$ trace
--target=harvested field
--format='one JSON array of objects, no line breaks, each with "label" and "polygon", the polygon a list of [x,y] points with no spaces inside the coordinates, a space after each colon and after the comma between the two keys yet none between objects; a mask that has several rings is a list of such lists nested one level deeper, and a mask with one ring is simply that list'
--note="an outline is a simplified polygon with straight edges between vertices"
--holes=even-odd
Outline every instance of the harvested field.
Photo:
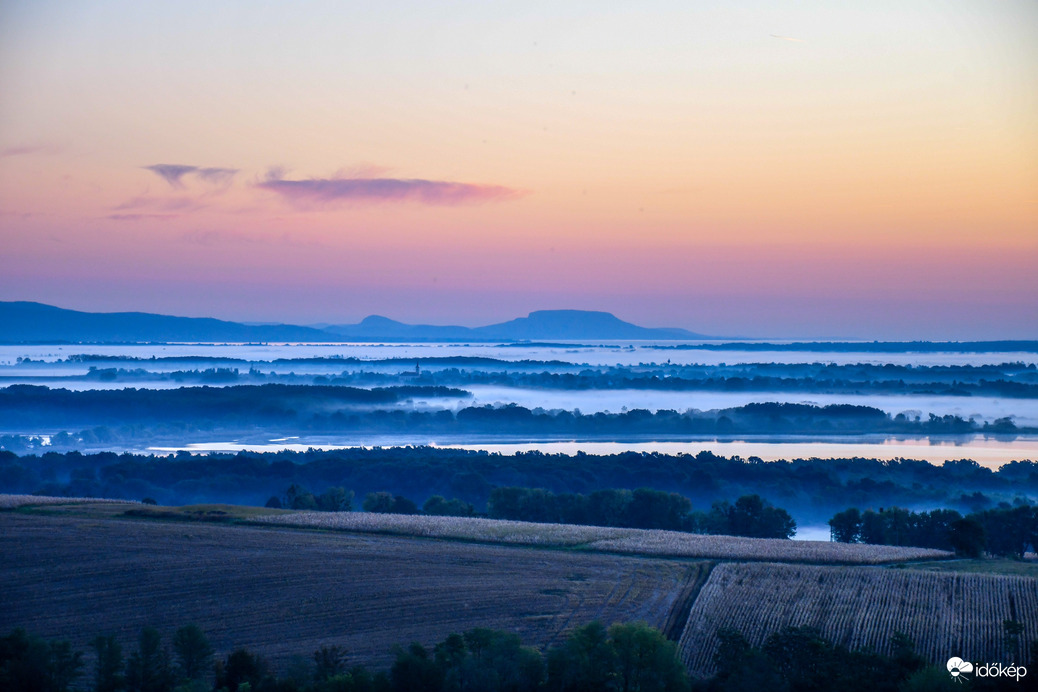
[{"label": "harvested field", "polygon": [[294,654],[309,655],[321,645],[344,645],[352,661],[385,666],[391,645],[416,641],[431,644],[454,632],[480,626],[516,631],[525,642],[542,648],[557,641],[568,628],[597,618],[606,623],[642,619],[657,627],[665,626],[680,596],[708,571],[698,563],[387,536],[291,530],[283,528],[2,512],[0,518],[0,584],[6,606],[0,610],[0,633],[21,625],[40,636],[69,638],[80,651],[98,634],[116,633],[129,652],[141,627],[156,625],[167,639],[176,628],[193,622],[203,628],[221,654],[241,645],[262,654],[280,668]]},{"label": "harvested field", "polygon": [[81,497],[77,498],[49,496],[23,495],[0,494],[0,510],[7,509],[13,509],[30,506],[43,505],[91,504],[98,503],[127,504],[140,505],[138,501]]},{"label": "harvested field", "polygon": [[673,531],[599,527],[497,520],[473,518],[363,513],[295,512],[259,518],[255,521],[290,526],[301,526],[359,532],[447,538],[493,543],[551,546],[640,555],[719,560],[757,560],[836,564],[878,564],[910,560],[943,559],[953,556],[948,552],[922,548],[851,544],[816,541],[799,541],[700,535]]},{"label": "harvested field", "polygon": [[1024,643],[1038,640],[1038,580],[1023,577],[873,568],[759,564],[723,564],[715,567],[691,609],[679,646],[687,666],[694,675],[705,676],[713,673],[712,657],[717,647],[716,632],[719,627],[731,627],[741,632],[752,645],[759,645],[770,634],[786,626],[808,625],[819,629],[826,638],[854,649],[869,647],[888,654],[890,637],[898,630],[912,637],[918,652],[933,663],[942,663],[954,654],[970,661],[1026,661],[1026,653],[1008,654],[1002,621],[1012,618],[1025,625]]}]

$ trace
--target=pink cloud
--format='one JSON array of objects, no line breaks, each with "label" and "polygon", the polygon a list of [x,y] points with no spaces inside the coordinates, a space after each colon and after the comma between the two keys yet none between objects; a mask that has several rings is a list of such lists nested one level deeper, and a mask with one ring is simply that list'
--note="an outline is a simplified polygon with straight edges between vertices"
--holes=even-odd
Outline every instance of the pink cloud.
[{"label": "pink cloud", "polygon": [[52,143],[34,143],[11,146],[0,150],[0,159],[10,157],[37,154],[56,154],[61,152],[66,148],[64,145]]},{"label": "pink cloud", "polygon": [[239,169],[210,167],[200,167],[191,165],[171,164],[155,164],[142,167],[157,174],[173,187],[179,189],[184,187],[182,179],[188,175],[193,175],[207,183],[223,185],[229,184]]},{"label": "pink cloud", "polygon": [[259,188],[277,193],[285,199],[296,204],[326,204],[343,201],[380,202],[412,202],[430,205],[455,205],[512,199],[522,195],[518,190],[500,186],[417,179],[373,178],[339,178],[299,180],[269,179],[255,185]]},{"label": "pink cloud", "polygon": [[125,211],[137,213],[133,210],[153,210],[157,212],[190,212],[204,209],[207,205],[198,200],[191,197],[160,197],[138,196],[114,207],[112,211],[121,212]]},{"label": "pink cloud", "polygon": [[144,214],[132,213],[130,214],[112,214],[105,217],[110,220],[123,221],[159,220],[169,220],[179,217],[175,214]]}]

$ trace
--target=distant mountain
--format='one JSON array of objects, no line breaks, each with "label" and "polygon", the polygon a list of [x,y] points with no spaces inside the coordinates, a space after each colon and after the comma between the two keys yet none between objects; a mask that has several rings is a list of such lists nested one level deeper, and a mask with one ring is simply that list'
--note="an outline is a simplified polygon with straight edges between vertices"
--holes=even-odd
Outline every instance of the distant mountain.
[{"label": "distant mountain", "polygon": [[404,341],[409,340],[426,341],[449,340],[453,341],[464,340],[484,340],[472,329],[460,326],[411,325],[373,314],[355,325],[336,325],[325,327],[325,332],[350,340],[387,340]]},{"label": "distant mountain", "polygon": [[189,318],[135,312],[119,313],[92,313],[69,310],[33,302],[0,302],[0,343],[88,342],[99,343],[195,342],[322,342],[376,340],[389,341],[498,341],[599,339],[604,340],[686,340],[711,338],[682,329],[641,327],[621,320],[610,313],[574,310],[535,311],[526,317],[482,327],[411,325],[377,315],[369,316],[357,324],[328,326],[321,328],[286,325],[250,325],[208,318]]},{"label": "distant mountain", "polygon": [[149,342],[211,342],[328,341],[333,340],[327,332],[311,328],[285,325],[251,326],[209,318],[187,318],[135,312],[113,313],[92,313],[68,310],[34,302],[0,302],[0,342],[38,342],[144,343]]},{"label": "distant mountain", "polygon": [[711,338],[682,329],[672,328],[645,328],[620,320],[610,313],[605,312],[574,310],[546,310],[531,312],[529,316],[497,324],[474,328],[452,326],[410,325],[379,316],[370,316],[358,324],[330,326],[324,329],[328,332],[350,338],[381,339],[445,340],[506,341],[599,339],[604,340],[690,340]]},{"label": "distant mountain", "polygon": [[530,313],[528,317],[516,319],[503,323],[477,328],[473,331],[483,336],[498,339],[529,340],[555,339],[656,340],[675,340],[704,339],[709,337],[678,328],[645,328],[621,320],[607,312],[572,310],[544,310]]}]

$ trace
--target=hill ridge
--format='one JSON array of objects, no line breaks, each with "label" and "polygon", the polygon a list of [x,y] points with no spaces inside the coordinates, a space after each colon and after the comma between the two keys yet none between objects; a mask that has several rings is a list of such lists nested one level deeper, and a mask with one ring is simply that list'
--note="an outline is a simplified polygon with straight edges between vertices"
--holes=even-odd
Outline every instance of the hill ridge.
[{"label": "hill ridge", "polygon": [[646,328],[621,320],[610,312],[569,309],[533,311],[526,316],[495,324],[473,328],[454,325],[407,324],[381,315],[370,315],[357,324],[330,325],[319,328],[284,324],[247,324],[208,317],[185,317],[142,312],[89,312],[66,309],[33,301],[0,301],[0,343],[136,343],[191,342],[330,342],[378,340],[394,341],[522,341],[547,339],[686,340],[711,338],[679,328]]}]

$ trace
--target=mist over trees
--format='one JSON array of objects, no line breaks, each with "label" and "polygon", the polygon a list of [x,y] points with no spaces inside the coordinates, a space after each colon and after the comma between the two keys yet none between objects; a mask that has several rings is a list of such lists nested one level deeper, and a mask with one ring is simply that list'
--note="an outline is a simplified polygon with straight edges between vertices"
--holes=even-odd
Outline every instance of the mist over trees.
[{"label": "mist over trees", "polygon": [[796,534],[796,523],[785,509],[774,507],[758,495],[743,495],[732,504],[726,501],[714,502],[709,511],[692,511],[691,501],[678,494],[644,488],[629,490],[598,490],[586,495],[571,493],[555,494],[538,488],[505,487],[492,489],[488,503],[487,516],[491,518],[538,522],[576,524],[648,529],[656,529],[759,538],[789,538]]},{"label": "mist over trees", "polygon": [[[282,431],[381,434],[419,433],[460,435],[554,435],[587,439],[661,434],[674,436],[750,434],[855,435],[875,433],[929,435],[1030,432],[1028,428],[1018,428],[1009,420],[980,423],[953,415],[914,418],[901,414],[894,416],[872,407],[843,404],[820,406],[791,403],[757,403],[711,411],[688,411],[635,409],[618,413],[531,409],[514,404],[499,406],[468,406],[461,409],[396,407],[409,398],[468,397],[466,391],[444,387],[407,386],[367,389],[346,387],[267,384],[258,386],[188,387],[155,390],[139,389],[73,391],[18,384],[0,390],[0,414],[10,427],[31,430],[98,426],[109,438],[139,440],[177,431],[254,431],[267,427]],[[0,439],[4,447],[28,443],[13,436]],[[75,443],[76,436],[54,437],[58,443]]]},{"label": "mist over trees", "polygon": [[[551,360],[510,360],[472,356],[364,359],[335,357],[284,358],[261,361],[209,356],[148,358],[76,354],[54,364],[22,358],[13,372],[0,380],[32,382],[37,367],[44,368],[49,386],[71,383],[123,383],[128,386],[147,386],[162,383],[259,385],[264,383],[351,386],[356,387],[427,386],[467,387],[476,385],[528,389],[581,391],[608,390],[816,393],[837,394],[975,396],[1011,398],[1038,398],[1038,370],[1035,365],[1018,362],[976,365],[847,364],[825,363],[746,363],[713,365],[660,363],[616,366],[594,366]],[[186,368],[169,371],[171,364]],[[83,364],[88,365],[88,372],[80,373]]]},{"label": "mist over trees", "polygon": [[[695,455],[628,452],[612,455],[521,453],[506,455],[446,448],[400,447],[299,452],[153,455],[72,452],[22,456],[0,451],[0,493],[139,499],[150,497],[165,505],[219,502],[262,506],[275,496],[282,507],[318,507],[320,497],[330,504],[359,505],[370,492],[405,497],[419,508],[437,496],[485,512],[495,488],[525,488],[555,495],[591,495],[597,491],[634,491],[645,488],[686,498],[694,510],[709,513],[715,502],[734,502],[744,495],[757,495],[788,511],[799,524],[825,524],[837,513],[854,506],[862,510],[901,507],[917,511],[944,507],[965,514],[999,507],[1031,504],[1038,499],[1038,464],[1031,461],[1010,462],[995,471],[968,460],[950,461],[938,466],[924,461],[857,459],[762,461],[755,458],[723,457],[705,451]],[[570,516],[580,516],[582,502],[572,498]],[[294,484],[299,492],[285,493]],[[556,500],[560,507],[571,499]]]}]

